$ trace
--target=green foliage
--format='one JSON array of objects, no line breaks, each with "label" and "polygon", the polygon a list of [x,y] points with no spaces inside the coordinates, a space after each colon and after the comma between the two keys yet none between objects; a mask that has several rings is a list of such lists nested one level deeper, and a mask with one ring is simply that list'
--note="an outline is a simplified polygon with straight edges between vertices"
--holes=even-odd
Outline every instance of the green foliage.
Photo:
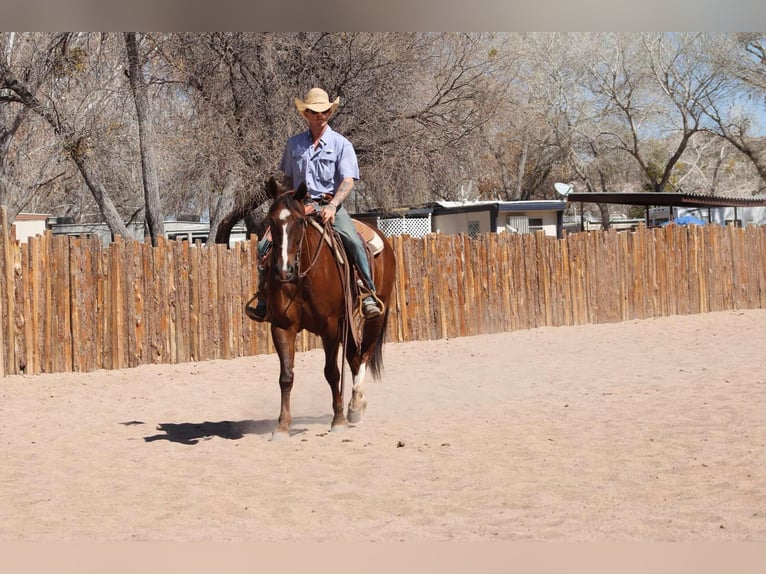
[{"label": "green foliage", "polygon": [[88,55],[85,49],[78,47],[73,47],[66,50],[61,57],[56,60],[54,71],[58,77],[73,76],[84,73],[87,68],[87,63]]},{"label": "green foliage", "polygon": [[653,160],[650,160],[647,166],[647,179],[642,187],[642,191],[654,192],[677,191],[679,179],[677,173],[682,170],[684,164],[680,163],[676,164],[667,183],[663,189],[657,189],[663,176],[664,166]]}]

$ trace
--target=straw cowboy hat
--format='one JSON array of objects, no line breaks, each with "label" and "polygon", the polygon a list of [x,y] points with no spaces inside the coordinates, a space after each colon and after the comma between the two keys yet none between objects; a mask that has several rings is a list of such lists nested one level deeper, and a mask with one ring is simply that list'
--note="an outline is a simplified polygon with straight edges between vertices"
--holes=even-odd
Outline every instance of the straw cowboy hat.
[{"label": "straw cowboy hat", "polygon": [[341,99],[338,97],[332,102],[330,102],[327,92],[319,88],[311,88],[306,94],[305,101],[295,97],[295,106],[301,114],[308,109],[317,112],[324,112],[329,110],[331,114],[335,112]]}]

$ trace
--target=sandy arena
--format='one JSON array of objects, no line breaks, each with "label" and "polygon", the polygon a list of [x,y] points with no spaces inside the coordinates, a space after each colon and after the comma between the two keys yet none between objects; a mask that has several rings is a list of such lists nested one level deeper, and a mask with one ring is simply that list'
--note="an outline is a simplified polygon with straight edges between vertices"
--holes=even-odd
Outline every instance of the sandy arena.
[{"label": "sandy arena", "polygon": [[278,362],[274,355],[192,364],[141,367],[132,370],[8,377],[0,382],[0,541],[474,541],[766,541],[766,310],[749,310],[565,328],[548,328],[477,337],[386,345],[384,380],[367,382],[368,409],[364,421],[340,433],[328,433],[331,417],[329,388],[322,377],[322,351],[298,354],[291,439],[269,442],[279,409]]}]

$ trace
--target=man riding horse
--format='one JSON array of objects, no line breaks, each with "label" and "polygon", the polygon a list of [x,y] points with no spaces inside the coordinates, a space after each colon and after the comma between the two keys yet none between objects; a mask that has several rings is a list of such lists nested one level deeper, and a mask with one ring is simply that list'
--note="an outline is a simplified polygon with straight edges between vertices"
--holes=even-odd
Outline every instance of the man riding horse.
[{"label": "man riding horse", "polygon": [[[309,129],[289,138],[285,147],[280,167],[284,175],[284,185],[289,189],[296,189],[304,182],[308,189],[307,200],[320,205],[320,220],[325,224],[331,224],[340,236],[349,257],[355,264],[369,294],[362,300],[362,313],[365,318],[373,318],[381,315],[381,308],[375,295],[376,291],[365,250],[351,218],[343,204],[359,177],[359,171],[356,153],[350,141],[335,131],[328,125],[328,121],[339,105],[340,97],[330,102],[327,92],[319,88],[311,88],[303,100],[295,97],[295,104],[298,111],[307,121]],[[263,290],[259,288],[257,307],[248,309],[248,315],[258,321],[266,320],[268,312]],[[268,246],[268,241],[264,239],[259,244],[259,255],[263,255]],[[259,265],[261,280],[263,273]]]}]

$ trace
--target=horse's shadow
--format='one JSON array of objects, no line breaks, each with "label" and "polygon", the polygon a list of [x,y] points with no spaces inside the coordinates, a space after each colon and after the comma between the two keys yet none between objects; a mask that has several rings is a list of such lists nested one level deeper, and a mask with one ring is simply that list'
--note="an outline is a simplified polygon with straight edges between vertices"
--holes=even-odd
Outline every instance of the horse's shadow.
[{"label": "horse's shadow", "polygon": [[[207,421],[199,423],[160,423],[156,429],[162,433],[144,437],[144,442],[151,442],[162,440],[188,445],[195,445],[201,440],[207,440],[216,437],[232,440],[238,440],[249,434],[262,435],[271,434],[277,424],[276,419],[264,420],[225,421],[213,422]],[[315,417],[297,417],[293,419],[290,432],[291,436],[307,432],[309,428],[300,428],[299,425],[327,423],[328,429],[333,417],[329,415]]]}]

